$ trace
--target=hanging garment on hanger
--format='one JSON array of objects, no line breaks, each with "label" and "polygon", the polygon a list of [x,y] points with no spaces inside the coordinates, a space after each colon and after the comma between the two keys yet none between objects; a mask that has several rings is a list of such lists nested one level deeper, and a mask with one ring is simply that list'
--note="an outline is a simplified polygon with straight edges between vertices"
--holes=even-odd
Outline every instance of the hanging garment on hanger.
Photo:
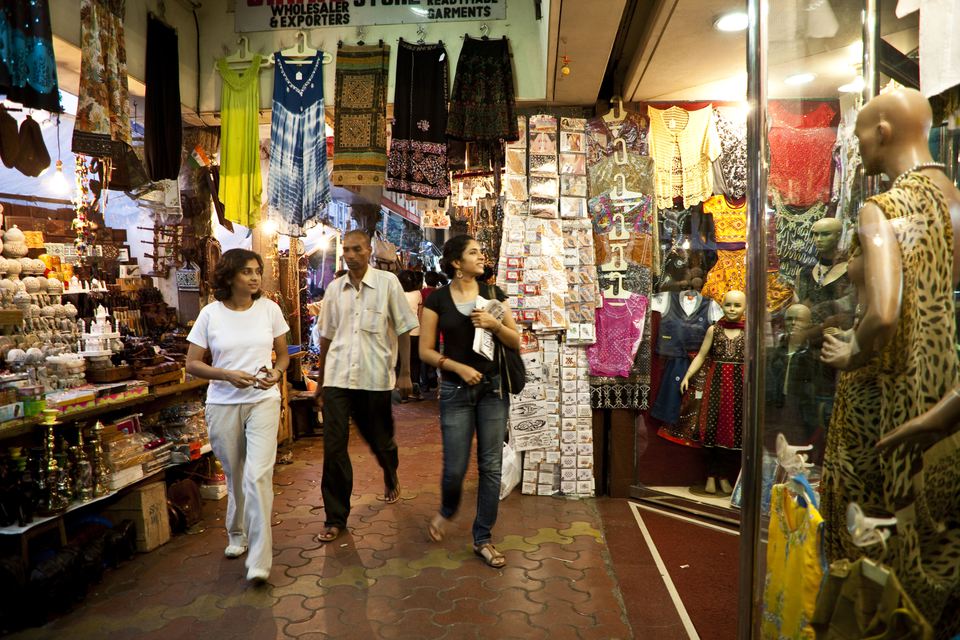
[{"label": "hanging garment on hanger", "polygon": [[182,126],[180,92],[179,87],[180,75],[169,70],[179,68],[178,55],[178,39],[176,30],[148,14],[145,76],[144,143],[145,168],[151,180],[177,179],[180,169],[182,144]]},{"label": "hanging garment on hanger", "polygon": [[714,178],[714,193],[722,193],[733,199],[745,198],[747,185],[746,124],[746,111],[739,109],[716,108],[714,112],[715,124],[721,144],[721,155],[713,162]]},{"label": "hanging garment on hanger", "polygon": [[446,133],[448,137],[456,140],[481,142],[492,144],[517,141],[519,137],[516,113],[515,90],[509,44],[507,38],[486,40],[465,36],[457,66],[450,102]]},{"label": "hanging garment on hanger", "polygon": [[446,137],[447,115],[447,98],[449,90],[447,53],[443,44],[412,44],[401,39],[398,47],[394,105],[394,119],[385,186],[387,190],[424,198],[441,199],[450,195]]},{"label": "hanging garment on hanger", "polygon": [[614,122],[608,122],[601,117],[589,119],[586,126],[588,164],[594,164],[605,158],[617,156],[622,160],[624,155],[648,156],[648,129],[642,117],[638,114],[631,112],[625,112],[624,119]]},{"label": "hanging garment on hanger", "polygon": [[60,104],[56,62],[54,56],[48,0],[31,2],[4,2],[0,12],[0,94],[5,94],[7,99],[20,103],[27,108],[60,112]]},{"label": "hanging garment on hanger", "polygon": [[596,311],[596,343],[587,348],[587,352],[591,375],[603,376],[626,377],[630,375],[632,366],[642,338],[648,303],[648,297],[632,294],[621,302],[609,300]]},{"label": "hanging garment on hanger", "polygon": [[629,111],[621,121],[609,122],[600,117],[588,120],[586,128],[587,146],[587,163],[589,179],[589,196],[594,197],[616,188],[615,175],[624,174],[626,189],[650,195],[654,195],[654,162],[648,155],[647,130],[643,117]]},{"label": "hanging garment on hanger", "polygon": [[766,553],[766,575],[763,594],[763,611],[761,620],[761,638],[769,640],[813,638],[813,630],[810,626],[822,580],[827,565],[822,553],[822,540],[823,520],[816,506],[816,496],[804,479],[802,485],[805,489],[803,497],[794,496],[787,484],[776,484],[771,489],[771,510]]},{"label": "hanging garment on hanger", "polygon": [[338,186],[379,186],[384,183],[387,164],[386,141],[386,109],[390,46],[382,44],[365,46],[342,46],[337,49],[333,172],[332,183]]},{"label": "hanging garment on hanger", "polygon": [[769,103],[769,119],[772,127],[788,127],[796,129],[811,129],[830,128],[837,114],[836,110],[830,103],[823,101],[775,100]]},{"label": "hanging garment on hanger", "polygon": [[786,282],[795,283],[801,270],[814,266],[817,262],[816,248],[812,241],[811,230],[813,223],[825,216],[827,206],[823,203],[818,203],[807,209],[792,207],[785,204],[778,193],[774,192],[773,199],[776,218],[776,234],[777,254],[779,261],[779,271]]},{"label": "hanging garment on hanger", "polygon": [[72,142],[72,152],[120,161],[124,155],[120,147],[131,143],[131,132],[124,27],[125,0],[82,0],[80,12],[81,26],[81,72],[77,111]]},{"label": "hanging garment on hanger", "polygon": [[653,350],[662,359],[663,371],[656,398],[651,408],[650,415],[668,425],[676,425],[680,420],[682,397],[680,384],[693,358],[700,349],[707,330],[719,317],[719,307],[714,301],[695,292],[692,298],[693,305],[688,309],[685,305],[686,295],[679,292],[669,292],[656,295],[651,307],[660,313],[659,331]]},{"label": "hanging garment on hanger", "polygon": [[682,197],[685,209],[697,204],[712,196],[713,187],[711,163],[721,154],[721,144],[713,119],[713,107],[709,106],[691,112],[676,106],[663,110],[648,106],[650,121],[650,153],[656,164],[656,195],[658,208],[672,208],[674,197]]},{"label": "hanging garment on hanger", "polygon": [[260,164],[259,127],[259,75],[262,57],[255,54],[247,68],[239,72],[231,68],[225,59],[218,60],[217,67],[222,79],[220,162],[218,196],[224,207],[224,216],[231,221],[252,229],[260,219],[262,188]]},{"label": "hanging garment on hanger", "polygon": [[301,236],[323,217],[330,201],[325,138],[325,117],[323,97],[323,74],[322,53],[315,54],[312,63],[301,65],[291,64],[279,50],[274,55],[275,62],[269,171],[267,180],[268,202],[267,216],[278,223],[278,231],[284,235]]},{"label": "hanging garment on hanger", "polygon": [[729,249],[740,248],[745,245],[747,239],[746,202],[740,205],[732,204],[723,194],[711,198],[703,203],[703,212],[712,215],[714,225],[716,242],[725,245],[741,245],[739,246],[726,246],[722,248]]},{"label": "hanging garment on hanger", "polygon": [[769,177],[770,190],[779,193],[785,202],[798,206],[809,206],[818,202],[828,202],[830,198],[830,182],[832,174],[833,150],[837,132],[832,128],[800,129],[783,126],[779,126],[771,129],[768,137],[771,155]]},{"label": "hanging garment on hanger", "polygon": [[[883,549],[854,547],[846,529],[846,506],[854,500],[871,516],[894,515],[898,518],[896,544],[890,544],[884,560],[894,571],[908,594],[939,635],[949,631],[960,632],[956,609],[947,605],[956,602],[960,577],[960,527],[957,523],[956,487],[960,485],[960,464],[928,466],[922,453],[913,447],[898,447],[878,459],[874,446],[880,436],[927,411],[960,382],[960,364],[957,357],[952,275],[953,255],[950,211],[937,184],[917,171],[902,178],[895,188],[867,200],[879,207],[892,226],[900,249],[902,278],[900,311],[895,335],[879,354],[860,368],[840,373],[824,457],[821,511],[827,523],[825,538],[829,561],[865,555],[879,559]],[[850,250],[851,261],[863,260],[857,235]]]},{"label": "hanging garment on hanger", "polygon": [[[746,248],[737,250],[717,250],[717,263],[710,269],[701,293],[712,298],[720,304],[727,292],[733,290],[746,291],[747,282],[746,271]],[[782,309],[792,301],[793,297],[792,287],[783,282],[777,273],[767,273],[767,311],[774,313]]]}]

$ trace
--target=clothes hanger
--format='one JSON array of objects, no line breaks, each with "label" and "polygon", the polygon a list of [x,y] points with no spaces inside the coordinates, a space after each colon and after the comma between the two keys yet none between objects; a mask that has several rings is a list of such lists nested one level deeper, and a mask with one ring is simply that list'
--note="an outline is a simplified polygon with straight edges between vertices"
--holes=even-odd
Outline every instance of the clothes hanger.
[{"label": "clothes hanger", "polygon": [[[318,53],[322,53],[322,64],[330,64],[333,60],[332,55],[327,52],[323,52],[310,46],[307,38],[307,34],[304,30],[299,30],[296,35],[295,43],[290,47],[279,51],[285,61],[291,64],[298,65],[303,65],[312,64],[314,58]],[[270,59],[270,63],[276,64],[276,59],[275,54],[271,54]]]},{"label": "clothes hanger", "polygon": [[628,154],[625,140],[621,137],[614,140],[614,162],[618,165],[624,165],[628,164]]},{"label": "clothes hanger", "polygon": [[612,241],[629,240],[630,234],[626,229],[623,214],[618,213],[613,216],[614,225],[610,232],[608,237]]},{"label": "clothes hanger", "polygon": [[602,121],[609,123],[619,123],[625,120],[627,115],[626,111],[624,110],[622,97],[618,95],[612,98],[610,102],[611,109],[602,117]]},{"label": "clothes hanger", "polygon": [[423,24],[418,24],[417,31],[418,38],[416,42],[419,44],[425,44],[425,39],[426,31]]},{"label": "clothes hanger", "polygon": [[[481,36],[480,40],[489,40],[489,36],[490,28],[487,23],[482,23],[480,27]],[[460,37],[464,40],[470,36],[469,34],[465,34]],[[506,39],[505,34],[502,38]]]},{"label": "clothes hanger", "polygon": [[789,444],[783,433],[778,433],[775,446],[778,466],[790,475],[805,475],[807,469],[814,465],[811,463],[807,462],[807,456],[801,452],[812,450],[812,445],[796,446]]},{"label": "clothes hanger", "polygon": [[610,245],[610,259],[600,267],[602,271],[608,272],[611,271],[622,271],[626,270],[627,266],[624,256],[624,244]]},{"label": "clothes hanger", "polygon": [[[356,44],[358,46],[365,46],[364,38],[366,33],[366,27],[362,25],[358,26],[356,31],[358,40]],[[343,40],[338,41],[338,48],[343,46]],[[382,47],[383,41],[382,39],[378,42]]]},{"label": "clothes hanger", "polygon": [[847,528],[855,545],[859,547],[866,547],[880,543],[886,550],[886,542],[891,535],[891,531],[887,527],[895,527],[897,523],[897,517],[885,518],[866,517],[859,504],[855,502],[850,502],[846,511],[847,523]]},{"label": "clothes hanger", "polygon": [[[614,281],[604,290],[603,295],[605,299],[621,301],[628,299],[633,294],[623,287],[623,273],[615,272],[608,277]],[[615,306],[622,306],[625,302],[609,302]]]},{"label": "clothes hanger", "polygon": [[643,196],[643,194],[626,189],[626,180],[623,173],[617,173],[614,177],[617,187],[611,193],[611,198],[616,201],[619,201],[635,199]]},{"label": "clothes hanger", "polygon": [[225,56],[222,59],[230,69],[246,70],[253,60],[253,55],[260,55],[261,59],[260,68],[268,67],[272,65],[272,56],[265,56],[259,52],[255,53],[250,50],[249,45],[249,41],[246,36],[242,36],[237,39],[238,48],[235,53]]}]

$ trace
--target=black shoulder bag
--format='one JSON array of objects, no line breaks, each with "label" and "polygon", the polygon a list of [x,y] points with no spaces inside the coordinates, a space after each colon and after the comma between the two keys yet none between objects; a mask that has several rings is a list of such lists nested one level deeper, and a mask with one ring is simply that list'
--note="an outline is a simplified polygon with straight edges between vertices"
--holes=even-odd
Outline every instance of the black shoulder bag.
[{"label": "black shoulder bag", "polygon": [[[494,334],[495,341],[498,354],[500,372],[503,381],[509,394],[513,395],[521,393],[526,383],[526,375],[525,366],[519,351],[505,347],[498,337]],[[498,299],[493,288],[488,284],[488,293],[489,299]]]}]

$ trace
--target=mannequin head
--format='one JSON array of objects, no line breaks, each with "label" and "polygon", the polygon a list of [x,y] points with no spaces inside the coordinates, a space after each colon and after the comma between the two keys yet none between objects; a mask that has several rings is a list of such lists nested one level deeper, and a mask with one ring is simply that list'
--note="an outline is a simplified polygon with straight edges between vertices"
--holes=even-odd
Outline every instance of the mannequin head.
[{"label": "mannequin head", "polygon": [[733,322],[738,322],[743,319],[746,306],[746,296],[742,291],[732,290],[727,293],[723,298],[722,309],[726,320]]},{"label": "mannequin head", "polygon": [[812,324],[812,315],[811,311],[807,306],[800,304],[795,304],[788,308],[785,315],[785,328],[788,335],[798,333],[810,328]]},{"label": "mannequin head", "polygon": [[822,218],[814,223],[811,228],[811,237],[818,253],[821,257],[828,258],[833,258],[840,240],[842,229],[842,224],[837,218]]},{"label": "mannequin head", "polygon": [[869,175],[884,173],[893,178],[917,163],[933,161],[927,144],[932,122],[932,111],[928,100],[918,91],[911,89],[899,89],[875,97],[864,106],[858,115],[855,130],[865,173]]}]

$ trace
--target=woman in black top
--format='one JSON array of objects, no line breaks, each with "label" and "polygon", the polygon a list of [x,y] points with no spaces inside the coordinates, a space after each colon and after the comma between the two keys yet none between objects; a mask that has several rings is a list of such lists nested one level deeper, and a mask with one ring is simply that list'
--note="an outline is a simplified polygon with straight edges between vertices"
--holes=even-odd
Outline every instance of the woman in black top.
[{"label": "woman in black top", "polygon": [[[503,292],[498,288],[479,283],[477,278],[484,273],[485,260],[479,244],[470,236],[460,235],[446,241],[443,250],[443,268],[452,279],[451,285],[435,290],[425,302],[421,320],[420,356],[422,361],[441,370],[442,380],[439,393],[443,447],[442,503],[440,511],[429,523],[429,535],[435,542],[443,539],[445,526],[458,510],[474,432],[477,437],[479,480],[476,517],[473,526],[474,551],[490,566],[497,568],[505,565],[505,557],[491,544],[491,530],[496,520],[498,509],[503,445],[510,401],[501,383],[498,359],[490,360],[472,350],[474,335],[478,327],[490,331],[505,348],[519,350],[520,336]],[[503,311],[501,320],[486,311],[476,310],[477,297],[499,300]],[[444,355],[436,350],[438,330],[443,335]]]}]

